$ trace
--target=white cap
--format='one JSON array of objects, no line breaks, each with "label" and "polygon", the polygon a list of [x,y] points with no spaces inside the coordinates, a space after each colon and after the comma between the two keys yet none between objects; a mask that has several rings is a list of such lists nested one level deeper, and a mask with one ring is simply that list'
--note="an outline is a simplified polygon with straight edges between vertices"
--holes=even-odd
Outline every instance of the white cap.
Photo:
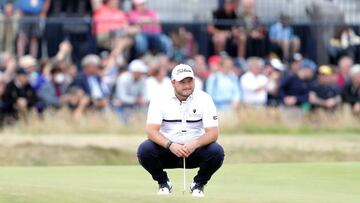
[{"label": "white cap", "polygon": [[176,66],[175,66],[173,70],[172,69],[171,79],[173,80],[180,81],[188,77],[193,78],[194,78],[194,74],[192,68],[188,65],[184,64],[180,64]]},{"label": "white cap", "polygon": [[271,66],[275,69],[280,71],[284,71],[285,69],[284,65],[279,59],[275,58],[273,59],[271,59],[270,62]]},{"label": "white cap", "polygon": [[355,64],[350,70],[350,76],[353,77],[360,73],[360,65],[359,64]]},{"label": "white cap", "polygon": [[145,73],[147,72],[147,68],[146,64],[142,61],[138,59],[136,59],[132,61],[129,65],[129,71],[132,72],[138,72]]}]

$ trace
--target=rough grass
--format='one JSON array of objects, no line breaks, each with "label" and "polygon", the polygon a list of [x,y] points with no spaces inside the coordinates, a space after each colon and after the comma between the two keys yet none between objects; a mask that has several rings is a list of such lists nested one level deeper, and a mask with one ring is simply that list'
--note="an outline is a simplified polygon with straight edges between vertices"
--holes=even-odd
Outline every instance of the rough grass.
[{"label": "rough grass", "polygon": [[[315,164],[238,164],[234,165],[226,164],[216,173],[205,189],[206,197],[202,199],[193,198],[187,193],[182,196],[182,170],[169,170],[168,174],[174,185],[174,191],[172,195],[167,197],[160,197],[156,195],[157,185],[151,178],[147,172],[139,166],[95,167],[0,167],[0,203],[13,203],[17,202],[26,203],[129,203],[135,202],[140,203],[169,203],[197,202],[216,203],[220,202],[233,203],[343,203],[360,203],[360,194],[358,190],[360,186],[360,163],[317,163]],[[187,170],[187,185],[190,183],[197,170]]]},{"label": "rough grass", "polygon": [[[222,133],[233,134],[243,133],[284,134],[312,134],[317,133],[321,134],[332,133],[340,134],[345,133],[355,133],[360,134],[360,119],[354,116],[349,109],[345,107],[335,112],[323,112],[305,113],[291,109],[273,108],[260,108],[242,107],[237,111],[220,113],[220,128]],[[69,133],[74,134],[135,134],[144,133],[145,118],[145,114],[141,113],[134,115],[126,125],[120,122],[119,118],[111,112],[100,113],[91,112],[79,120],[74,120],[66,110],[59,112],[46,112],[44,118],[39,120],[37,116],[32,115],[28,122],[19,122],[11,126],[4,126],[2,134],[30,134],[34,135],[45,134],[65,134]]]}]

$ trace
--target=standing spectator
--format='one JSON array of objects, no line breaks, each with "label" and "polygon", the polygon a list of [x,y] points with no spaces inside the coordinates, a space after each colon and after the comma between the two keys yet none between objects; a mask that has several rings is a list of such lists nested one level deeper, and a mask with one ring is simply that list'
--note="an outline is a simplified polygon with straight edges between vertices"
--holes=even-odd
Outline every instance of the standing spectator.
[{"label": "standing spectator", "polygon": [[213,19],[215,24],[210,24],[208,27],[208,31],[212,36],[212,41],[214,48],[215,54],[218,54],[223,51],[227,51],[230,53],[226,48],[233,48],[234,44],[237,49],[236,57],[243,58],[245,57],[245,48],[244,43],[246,39],[246,35],[242,33],[237,32],[236,26],[232,25],[237,21],[237,16],[236,11],[239,5],[239,0],[225,0],[224,6],[213,12]]},{"label": "standing spectator", "polygon": [[220,66],[219,70],[211,74],[208,79],[206,85],[206,91],[213,99],[215,104],[218,109],[223,110],[234,109],[238,107],[240,100],[240,94],[239,81],[237,76],[232,70],[234,67],[232,59],[229,57],[222,57]]},{"label": "standing spectator", "polygon": [[6,107],[5,113],[10,119],[14,119],[21,118],[26,120],[29,112],[31,108],[35,107],[38,101],[38,98],[34,88],[30,85],[28,80],[28,76],[25,70],[21,68],[16,68],[14,80],[7,84],[3,98],[3,101]]},{"label": "standing spectator", "polygon": [[109,91],[106,86],[102,81],[102,79],[99,74],[101,61],[99,57],[91,54],[84,57],[81,64],[83,71],[78,75],[70,86],[73,87],[73,86],[78,87],[90,98],[91,102],[91,106],[97,109],[101,110],[107,107],[108,103],[108,99],[107,98]]},{"label": "standing spectator", "polygon": [[146,8],[145,4],[147,0],[133,0],[133,9],[129,13],[129,19],[131,23],[140,27],[141,32],[136,35],[135,40],[135,48],[137,52],[138,56],[143,55],[150,49],[148,48],[155,49],[163,53],[170,57],[172,54],[172,44],[170,38],[163,34],[161,29],[160,22],[158,15],[155,11]]},{"label": "standing spectator", "polygon": [[127,120],[128,122],[128,118],[134,111],[142,109],[146,103],[146,80],[145,75],[147,71],[147,67],[143,61],[137,59],[132,61],[129,65],[129,71],[122,74],[118,78],[116,84],[116,89],[115,98],[117,101],[116,111],[126,124]]},{"label": "standing spectator", "polygon": [[343,88],[348,80],[349,80],[349,74],[350,70],[353,65],[353,60],[351,57],[345,56],[339,60],[338,66],[338,70],[336,78],[336,83],[339,88]]},{"label": "standing spectator", "polygon": [[20,30],[18,38],[17,47],[18,56],[22,56],[25,54],[26,46],[29,43],[29,53],[34,57],[38,57],[38,42],[43,32],[42,28],[43,27],[39,24],[44,23],[42,19],[46,18],[50,3],[51,0],[19,0],[18,3],[18,9],[19,7],[22,22],[20,25]]},{"label": "standing spectator", "polygon": [[240,86],[242,89],[243,95],[243,99],[244,103],[256,106],[262,106],[266,104],[267,100],[267,93],[266,86],[267,88],[268,79],[265,75],[261,74],[264,67],[264,63],[261,58],[253,57],[252,57],[247,60],[247,65],[248,71],[241,77],[240,82]]},{"label": "standing spectator", "polygon": [[97,8],[94,12],[93,16],[94,24],[94,30],[97,40],[98,47],[103,49],[112,50],[116,47],[123,47],[123,49],[129,48],[132,43],[131,34],[135,34],[136,30],[130,28],[128,23],[128,19],[126,15],[119,7],[119,0],[102,0],[103,4]]},{"label": "standing spectator", "polygon": [[269,34],[270,40],[275,49],[280,48],[282,54],[282,58],[285,60],[289,60],[290,58],[289,57],[293,54],[299,51],[300,47],[300,40],[295,34],[293,29],[290,25],[290,16],[283,14],[280,17],[280,21],[271,26],[270,29]]},{"label": "standing spectator", "polygon": [[17,25],[18,15],[16,15],[14,5],[14,1],[8,1],[3,5],[2,6],[2,12],[0,15],[0,21],[1,19],[0,28],[0,52],[7,52],[13,54],[14,52],[14,45],[16,37],[17,27]]},{"label": "standing spectator", "polygon": [[350,104],[352,108],[353,113],[357,115],[360,115],[360,65],[357,64],[353,66],[350,71],[350,75],[351,79],[345,86],[342,93],[342,97],[344,102]]},{"label": "standing spectator", "polygon": [[330,66],[326,65],[321,65],[318,71],[318,75],[317,80],[311,89],[309,96],[309,101],[311,105],[315,108],[321,108],[327,110],[333,110],[340,104],[341,100],[341,92],[339,88],[334,84],[332,79],[333,73],[332,69]]}]

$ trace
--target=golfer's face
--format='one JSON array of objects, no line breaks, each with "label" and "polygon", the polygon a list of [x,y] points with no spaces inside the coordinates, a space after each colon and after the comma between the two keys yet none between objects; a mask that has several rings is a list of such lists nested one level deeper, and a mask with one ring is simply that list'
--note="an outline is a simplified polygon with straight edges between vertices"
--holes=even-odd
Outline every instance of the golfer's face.
[{"label": "golfer's face", "polygon": [[191,95],[193,93],[195,85],[194,79],[190,77],[189,77],[179,81],[177,81],[173,80],[173,86],[175,90],[176,94],[177,94],[183,97],[187,97]]}]

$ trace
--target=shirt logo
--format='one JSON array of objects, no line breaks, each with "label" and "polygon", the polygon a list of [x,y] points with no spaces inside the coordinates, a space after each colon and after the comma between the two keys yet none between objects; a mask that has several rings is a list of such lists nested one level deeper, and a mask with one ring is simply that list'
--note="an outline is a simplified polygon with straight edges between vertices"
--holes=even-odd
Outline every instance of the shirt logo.
[{"label": "shirt logo", "polygon": [[193,113],[196,113],[196,109],[193,109]]},{"label": "shirt logo", "polygon": [[217,120],[218,118],[218,116],[213,116],[213,120]]}]

